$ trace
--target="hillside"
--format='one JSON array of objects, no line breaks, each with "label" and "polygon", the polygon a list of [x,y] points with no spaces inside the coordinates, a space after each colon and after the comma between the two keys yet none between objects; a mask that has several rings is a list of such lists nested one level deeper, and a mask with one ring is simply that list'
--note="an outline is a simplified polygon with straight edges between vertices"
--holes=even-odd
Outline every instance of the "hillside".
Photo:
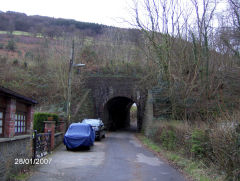
[{"label": "hillside", "polygon": [[95,37],[103,35],[107,31],[119,31],[125,34],[125,40],[132,41],[132,42],[137,41],[137,37],[139,33],[139,31],[131,29],[112,27],[100,24],[84,22],[77,21],[72,19],[55,18],[49,17],[36,15],[32,16],[27,16],[26,14],[12,11],[2,12],[0,10],[0,31],[4,31],[11,32],[16,31],[27,32],[34,36],[42,36],[52,38],[57,37],[68,36],[72,34],[80,34],[84,36],[88,36]]},{"label": "hillside", "polygon": [[0,12],[0,30],[7,31],[21,31],[28,32],[33,34],[38,33],[40,33],[46,36],[52,37],[56,37],[61,36],[65,33],[73,33],[77,31],[80,31],[85,33],[89,35],[97,35],[102,33],[107,26],[93,23],[90,23],[80,22],[70,19],[53,18],[35,15],[36,16],[27,16],[26,14],[17,12],[15,12],[9,11],[5,13],[4,12]]},{"label": "hillside", "polygon": [[[67,76],[68,66],[72,41],[73,36],[75,40],[75,63],[83,63],[87,65],[82,69],[79,75],[75,69],[73,84],[74,96],[84,95],[83,85],[86,76],[134,76],[139,78],[139,89],[152,89],[161,90],[160,86],[165,85],[169,82],[170,89],[166,95],[166,99],[174,101],[174,116],[178,119],[199,119],[204,120],[206,115],[210,114],[217,114],[223,109],[234,109],[239,106],[238,97],[238,78],[239,70],[236,58],[228,54],[220,54],[215,51],[209,51],[209,68],[207,78],[205,71],[205,55],[202,51],[201,45],[175,37],[167,36],[159,33],[155,35],[156,39],[155,46],[148,38],[149,36],[144,32],[134,29],[124,29],[88,23],[83,23],[72,20],[55,19],[47,17],[35,16],[27,16],[24,14],[14,12],[0,13],[0,18],[6,19],[0,23],[0,84],[7,87],[38,100],[40,108],[46,106],[55,105],[56,109],[62,110],[66,102],[67,82]],[[60,28],[62,33],[53,35],[47,34],[43,30],[50,27],[54,30]],[[162,67],[166,68],[166,77],[159,77]],[[165,58],[169,62],[168,65],[164,65]]]},{"label": "hillside", "polygon": [[[26,16],[25,14],[13,12],[6,13],[0,13],[0,84],[4,86],[19,92],[27,96],[37,99],[39,103],[38,108],[46,106],[46,110],[52,105],[56,105],[53,111],[65,109],[67,82],[67,75],[72,39],[73,35],[75,40],[75,63],[85,63],[87,67],[81,68],[81,75],[75,74],[73,82],[73,88],[77,87],[75,95],[79,95],[84,94],[84,90],[78,87],[83,87],[84,81],[83,75],[104,75],[125,76],[132,75],[136,76],[141,75],[144,70],[140,62],[144,62],[143,53],[138,46],[141,36],[139,31],[132,29],[124,29],[89,23],[83,23],[72,20],[56,19],[47,17],[35,16]],[[53,30],[54,34],[47,33],[46,29]],[[61,34],[57,33],[61,29]]]}]

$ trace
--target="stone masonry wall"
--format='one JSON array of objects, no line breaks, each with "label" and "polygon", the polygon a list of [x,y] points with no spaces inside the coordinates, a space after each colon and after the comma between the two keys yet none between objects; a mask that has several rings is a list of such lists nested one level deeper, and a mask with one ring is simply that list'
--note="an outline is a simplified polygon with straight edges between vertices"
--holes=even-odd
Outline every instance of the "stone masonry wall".
[{"label": "stone masonry wall", "polygon": [[149,129],[153,122],[153,101],[152,92],[150,89],[148,92],[147,99],[145,105],[145,110],[143,120],[143,130],[145,135],[148,136],[149,134]]},{"label": "stone masonry wall", "polygon": [[62,142],[63,144],[64,133],[62,132],[58,133],[55,133],[55,143],[54,148],[55,148],[61,144]]},{"label": "stone masonry wall", "polygon": [[26,135],[22,136],[16,136],[13,138],[2,138],[0,142],[0,180],[8,180],[8,179],[12,173],[13,175],[31,164],[23,164],[25,165],[19,164],[15,164],[16,159],[25,158],[29,158],[28,159],[32,158],[32,149],[30,145],[31,145],[31,139],[29,135]]},{"label": "stone masonry wall", "polygon": [[127,97],[131,99],[135,102],[137,103],[136,92],[135,87],[136,79],[135,79],[128,77],[89,77],[86,85],[87,85],[88,88],[92,89],[92,95],[94,103],[95,115],[96,118],[103,118],[104,104],[110,99],[118,96]]}]

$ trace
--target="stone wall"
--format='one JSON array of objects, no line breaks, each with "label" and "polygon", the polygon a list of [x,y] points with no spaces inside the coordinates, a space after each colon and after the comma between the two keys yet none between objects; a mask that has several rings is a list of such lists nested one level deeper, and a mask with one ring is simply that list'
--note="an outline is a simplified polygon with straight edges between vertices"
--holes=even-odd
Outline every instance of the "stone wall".
[{"label": "stone wall", "polygon": [[136,103],[138,111],[137,116],[138,120],[137,124],[139,132],[142,128],[142,124],[145,106],[145,98],[146,100],[145,92],[139,89],[138,86],[138,79],[133,77],[117,77],[105,76],[103,77],[88,77],[88,79],[86,83],[86,87],[90,89],[91,89],[91,94],[93,99],[94,113],[95,113],[94,118],[101,118],[107,126],[110,121],[107,121],[112,118],[109,116],[109,112],[106,111],[106,105],[112,100],[119,97],[123,98],[127,98],[131,100],[132,100],[132,102]]},{"label": "stone wall", "polygon": [[143,130],[146,136],[148,136],[149,132],[149,128],[152,124],[153,120],[153,101],[152,92],[150,89],[148,92],[147,99],[145,105],[145,110],[143,120]]},{"label": "stone wall", "polygon": [[167,95],[167,90],[163,85],[161,86],[155,87],[151,90],[148,90],[147,96],[145,104],[145,107],[143,121],[143,129],[144,133],[146,136],[150,136],[152,133],[150,132],[154,129],[151,128],[153,127],[156,120],[167,119],[169,119],[171,114],[171,104]]},{"label": "stone wall", "polygon": [[62,142],[63,144],[64,133],[62,132],[58,133],[55,133],[54,137],[55,135],[55,139],[54,148],[55,148],[61,144]]},{"label": "stone wall", "polygon": [[[148,125],[151,125],[152,121],[156,119],[167,119],[170,117],[172,110],[172,106],[168,94],[168,86],[166,82],[163,82],[159,85],[153,88],[149,91],[139,88],[139,80],[133,77],[117,77],[105,76],[103,77],[88,77],[86,83],[86,87],[91,90],[91,96],[93,104],[94,112],[95,113],[94,118],[101,118],[107,126],[110,121],[111,123],[111,118],[108,110],[106,107],[110,101],[119,97],[131,99],[137,106],[137,118],[138,120],[137,125],[139,131],[146,129]],[[148,98],[148,104],[147,101],[147,95],[148,97],[151,92],[151,98]],[[115,104],[121,104],[119,102]],[[150,108],[150,103],[151,105],[151,111]],[[146,122],[151,121],[148,123]]]},{"label": "stone wall", "polygon": [[95,118],[103,118],[104,106],[109,100],[115,97],[126,97],[131,99],[136,103],[138,103],[137,94],[138,90],[136,88],[136,84],[137,80],[136,78],[126,77],[89,77],[87,81],[86,86],[92,90],[91,92],[92,94],[94,105]]},{"label": "stone wall", "polygon": [[30,164],[15,164],[16,160],[21,158],[30,159],[32,158],[32,144],[30,135],[23,135],[21,136],[16,136],[12,138],[1,138],[0,141],[0,180],[8,180],[11,174],[15,174],[26,167],[30,166]]}]

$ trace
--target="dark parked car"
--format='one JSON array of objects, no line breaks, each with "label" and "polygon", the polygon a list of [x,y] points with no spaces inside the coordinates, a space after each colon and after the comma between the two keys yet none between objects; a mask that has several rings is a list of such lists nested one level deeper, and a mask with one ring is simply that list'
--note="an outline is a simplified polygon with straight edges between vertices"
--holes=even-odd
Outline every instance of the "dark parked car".
[{"label": "dark parked car", "polygon": [[81,122],[84,123],[90,124],[95,131],[96,139],[99,139],[97,140],[101,141],[101,138],[105,138],[105,137],[104,122],[103,124],[102,120],[98,119],[85,119]]},{"label": "dark parked car", "polygon": [[95,139],[95,133],[93,129],[89,124],[81,123],[72,123],[65,134],[64,139],[64,144],[65,144],[67,149],[73,149],[81,147],[86,147],[90,148],[94,143]]}]

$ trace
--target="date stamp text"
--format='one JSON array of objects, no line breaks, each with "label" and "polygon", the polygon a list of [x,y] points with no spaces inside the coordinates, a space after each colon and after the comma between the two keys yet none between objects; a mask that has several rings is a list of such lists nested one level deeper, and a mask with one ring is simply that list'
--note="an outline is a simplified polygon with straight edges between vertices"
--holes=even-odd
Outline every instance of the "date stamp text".
[{"label": "date stamp text", "polygon": [[15,158],[15,160],[14,164],[17,165],[33,164],[40,165],[44,165],[44,164],[46,165],[51,163],[52,159],[53,158],[47,158],[49,159],[45,158],[34,159],[30,158]]}]

